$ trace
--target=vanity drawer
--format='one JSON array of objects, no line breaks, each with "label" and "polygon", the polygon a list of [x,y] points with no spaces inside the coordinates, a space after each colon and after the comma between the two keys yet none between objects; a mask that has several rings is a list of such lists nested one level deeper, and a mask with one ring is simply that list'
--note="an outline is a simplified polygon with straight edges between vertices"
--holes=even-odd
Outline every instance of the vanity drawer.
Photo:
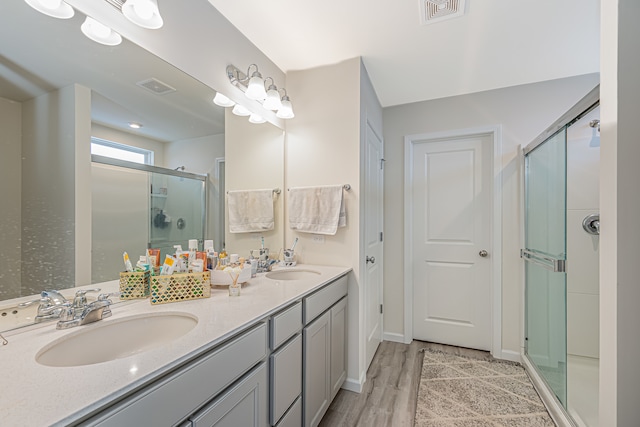
[{"label": "vanity drawer", "polygon": [[267,356],[267,328],[264,322],[256,327],[234,339],[168,376],[151,385],[125,401],[110,408],[88,421],[85,425],[111,426],[140,425],[174,425],[217,395]]},{"label": "vanity drawer", "polygon": [[276,424],[296,399],[302,393],[302,335],[299,334],[280,349],[270,356],[270,420],[272,425]]},{"label": "vanity drawer", "polygon": [[272,317],[270,323],[270,342],[272,351],[276,349],[290,338],[301,331],[302,327],[302,302],[297,302],[297,303]]},{"label": "vanity drawer", "polygon": [[303,300],[304,308],[304,324],[306,325],[329,308],[347,294],[348,290],[348,276],[344,275],[325,287],[319,291],[307,297]]},{"label": "vanity drawer", "polygon": [[302,397],[299,397],[289,410],[283,417],[277,425],[277,427],[300,427],[302,424]]}]

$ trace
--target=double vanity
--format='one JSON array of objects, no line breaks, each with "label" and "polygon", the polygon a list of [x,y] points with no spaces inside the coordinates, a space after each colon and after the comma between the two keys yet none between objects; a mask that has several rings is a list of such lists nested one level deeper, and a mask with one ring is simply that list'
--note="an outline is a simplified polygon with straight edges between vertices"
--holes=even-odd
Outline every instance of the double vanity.
[{"label": "double vanity", "polygon": [[[346,377],[346,344],[348,268],[316,265],[279,270],[259,275],[243,285],[240,297],[229,297],[227,289],[213,289],[210,298],[152,306],[147,299],[112,304],[112,316],[84,326],[57,330],[53,320],[6,334],[10,344],[0,347],[2,354],[0,372],[5,389],[0,395],[0,418],[5,425],[53,425],[112,426],[135,425],[174,426],[317,426]],[[118,281],[101,284],[102,292],[117,292]]]}]

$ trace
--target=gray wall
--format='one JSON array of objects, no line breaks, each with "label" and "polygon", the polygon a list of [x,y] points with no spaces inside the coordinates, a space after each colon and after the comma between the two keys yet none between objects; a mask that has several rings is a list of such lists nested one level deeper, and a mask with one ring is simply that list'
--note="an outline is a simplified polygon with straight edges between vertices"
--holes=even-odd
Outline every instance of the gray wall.
[{"label": "gray wall", "polygon": [[403,235],[404,215],[404,136],[409,135],[496,125],[502,125],[502,136],[501,176],[503,188],[502,207],[503,222],[502,227],[502,348],[507,351],[520,353],[521,343],[521,313],[522,277],[521,262],[519,258],[521,221],[518,146],[527,144],[571,107],[599,82],[598,74],[580,76],[513,87],[393,107],[384,108],[385,164],[385,263],[384,269],[385,333],[387,337],[400,339],[404,336],[403,265],[404,239]]},{"label": "gray wall", "polygon": [[10,177],[10,179],[0,179],[0,192],[3,196],[0,202],[0,258],[4,267],[0,271],[0,300],[16,297],[20,296],[21,276],[21,171],[21,138],[22,104],[0,98],[0,160],[0,168],[3,177]]}]

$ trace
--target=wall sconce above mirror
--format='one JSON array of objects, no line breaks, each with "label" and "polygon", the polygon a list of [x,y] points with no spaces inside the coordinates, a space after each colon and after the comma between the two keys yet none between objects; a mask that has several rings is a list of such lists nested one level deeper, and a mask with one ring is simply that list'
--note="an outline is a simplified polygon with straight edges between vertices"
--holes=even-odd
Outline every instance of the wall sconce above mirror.
[{"label": "wall sconce above mirror", "polygon": [[[284,88],[278,90],[273,77],[267,77],[263,79],[256,64],[251,64],[245,73],[233,65],[228,65],[226,70],[229,81],[243,92],[248,99],[259,102],[266,110],[277,111],[276,117],[283,119],[290,119],[295,117],[292,104]],[[218,105],[225,107],[234,107],[233,113],[242,116],[250,116],[250,123],[264,123],[265,120],[258,114],[253,114],[247,109],[230,101],[227,97],[219,93],[213,101]],[[269,79],[272,83],[267,86],[266,84]],[[252,68],[256,71],[251,72]],[[282,96],[281,91],[285,93]]]}]

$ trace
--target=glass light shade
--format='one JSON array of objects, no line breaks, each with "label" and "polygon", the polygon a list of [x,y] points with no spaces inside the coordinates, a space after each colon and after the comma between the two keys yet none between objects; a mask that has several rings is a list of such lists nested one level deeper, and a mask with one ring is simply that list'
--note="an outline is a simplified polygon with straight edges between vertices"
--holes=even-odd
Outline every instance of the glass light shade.
[{"label": "glass light shade", "polygon": [[264,123],[267,121],[263,117],[257,114],[253,113],[250,115],[249,122],[256,124],[259,124]]},{"label": "glass light shade", "polygon": [[254,100],[264,100],[267,96],[264,86],[264,81],[259,72],[255,72],[252,76],[250,80],[245,94],[249,99]]},{"label": "glass light shade", "polygon": [[290,119],[294,117],[295,116],[292,107],[292,105],[289,99],[285,96],[282,100],[282,106],[277,112],[276,116],[283,119]]},{"label": "glass light shade", "polygon": [[102,24],[91,17],[87,16],[84,22],[81,26],[81,31],[90,39],[96,42],[104,45],[113,46],[120,44],[122,41],[122,37],[110,28]]},{"label": "glass light shade", "polygon": [[150,29],[157,29],[163,27],[163,20],[158,10],[157,0],[126,0],[122,7],[122,13],[126,18],[135,24],[143,28]]},{"label": "glass light shade", "polygon": [[232,110],[233,114],[240,116],[250,116],[251,114],[251,112],[245,107],[239,104],[236,104]]},{"label": "glass light shade", "polygon": [[233,107],[236,103],[224,95],[219,92],[217,92],[213,100],[214,103],[219,106],[224,107]]},{"label": "glass light shade", "polygon": [[74,16],[74,9],[68,4],[61,0],[24,0],[27,4],[36,10],[46,15],[57,18],[62,19],[68,19]]},{"label": "glass light shade", "polygon": [[[267,92],[266,99],[263,104],[263,108],[270,110],[275,111],[280,109],[282,105],[279,93],[275,87],[271,86]],[[274,89],[270,88],[274,87]]]}]

